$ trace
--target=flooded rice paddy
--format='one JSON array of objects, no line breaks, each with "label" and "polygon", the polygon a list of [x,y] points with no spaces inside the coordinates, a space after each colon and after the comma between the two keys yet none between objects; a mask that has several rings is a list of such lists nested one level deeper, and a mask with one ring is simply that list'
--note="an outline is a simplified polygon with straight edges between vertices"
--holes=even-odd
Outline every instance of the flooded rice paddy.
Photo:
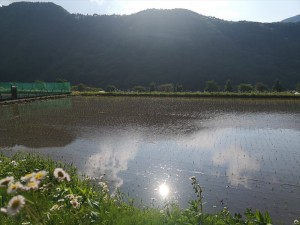
[{"label": "flooded rice paddy", "polygon": [[118,187],[127,195],[136,199],[136,203],[161,207],[165,201],[174,201],[185,208],[188,201],[195,198],[189,178],[195,175],[204,189],[205,212],[219,212],[225,205],[232,212],[242,212],[247,208],[255,208],[269,211],[276,224],[291,224],[293,220],[300,217],[300,100],[227,99],[158,98],[126,97],[75,97],[69,98],[43,101],[20,105],[0,106],[0,149],[6,155],[11,155],[19,151],[34,152],[51,157],[56,160],[72,163],[78,168],[78,173],[98,178],[104,174],[112,190]]}]

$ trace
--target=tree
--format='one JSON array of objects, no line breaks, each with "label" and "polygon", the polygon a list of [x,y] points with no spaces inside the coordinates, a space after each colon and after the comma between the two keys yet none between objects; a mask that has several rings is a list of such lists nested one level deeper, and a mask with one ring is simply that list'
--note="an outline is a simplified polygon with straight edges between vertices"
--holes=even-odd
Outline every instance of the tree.
[{"label": "tree", "polygon": [[242,83],[238,85],[238,91],[241,92],[249,92],[253,91],[253,86],[250,84],[246,84]]},{"label": "tree", "polygon": [[146,90],[147,89],[143,86],[134,86],[133,89],[133,91],[140,92],[145,92]]},{"label": "tree", "polygon": [[255,90],[259,92],[265,92],[269,91],[268,87],[264,84],[261,82],[259,82],[255,84]]},{"label": "tree", "polygon": [[176,84],[174,88],[174,91],[177,92],[182,92],[183,90],[183,86],[180,84]]},{"label": "tree", "polygon": [[296,89],[299,93],[300,91],[300,81],[299,83],[297,83]]},{"label": "tree", "polygon": [[225,86],[224,87],[224,91],[227,92],[232,92],[233,90],[233,88],[230,80],[227,80]]},{"label": "tree", "polygon": [[277,79],[276,79],[273,84],[272,89],[274,92],[282,92],[283,90],[283,88],[281,82]]},{"label": "tree", "polygon": [[156,83],[155,82],[151,82],[149,86],[149,91],[151,92],[156,91]]},{"label": "tree", "polygon": [[116,86],[112,85],[108,85],[106,88],[106,92],[113,92],[117,90]]},{"label": "tree", "polygon": [[204,91],[211,92],[217,92],[219,91],[219,87],[215,81],[213,80],[208,80],[210,81],[206,81],[206,85]]},{"label": "tree", "polygon": [[81,92],[86,90],[87,86],[84,84],[81,83],[77,85],[77,91]]},{"label": "tree", "polygon": [[172,83],[168,83],[166,84],[162,84],[157,87],[157,90],[163,92],[173,92],[174,90],[174,85]]}]

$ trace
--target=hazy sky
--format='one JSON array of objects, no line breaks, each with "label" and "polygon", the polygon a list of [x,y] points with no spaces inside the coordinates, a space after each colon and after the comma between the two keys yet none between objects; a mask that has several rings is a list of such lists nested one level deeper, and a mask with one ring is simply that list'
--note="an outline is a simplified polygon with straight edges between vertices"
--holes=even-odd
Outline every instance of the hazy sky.
[{"label": "hazy sky", "polygon": [[[265,22],[276,22],[286,18],[300,14],[300,0],[180,0],[182,1],[174,0],[39,0],[39,2],[48,2],[50,1],[61,6],[71,13],[92,14],[96,13],[99,14],[130,14],[149,8],[171,9],[172,8],[183,8],[191,10],[207,16],[212,16],[227,20],[234,20],[232,21],[243,20]],[[0,0],[0,5],[7,5],[13,2],[19,1],[21,0]]]}]

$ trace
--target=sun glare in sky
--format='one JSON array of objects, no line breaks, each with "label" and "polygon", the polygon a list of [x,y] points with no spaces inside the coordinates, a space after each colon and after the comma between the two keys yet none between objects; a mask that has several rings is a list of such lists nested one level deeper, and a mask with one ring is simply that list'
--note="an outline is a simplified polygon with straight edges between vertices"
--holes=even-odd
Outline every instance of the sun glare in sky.
[{"label": "sun glare in sky", "polygon": [[[191,10],[206,16],[212,16],[223,19],[235,21],[242,20],[265,22],[276,22],[286,18],[300,14],[300,0],[180,0],[182,1],[176,0],[29,0],[31,1],[48,2],[50,1],[61,6],[71,13],[92,14],[131,14],[143,10],[151,8],[164,9],[182,8]],[[0,5],[7,5],[13,2],[20,1],[22,0],[0,0]]]}]

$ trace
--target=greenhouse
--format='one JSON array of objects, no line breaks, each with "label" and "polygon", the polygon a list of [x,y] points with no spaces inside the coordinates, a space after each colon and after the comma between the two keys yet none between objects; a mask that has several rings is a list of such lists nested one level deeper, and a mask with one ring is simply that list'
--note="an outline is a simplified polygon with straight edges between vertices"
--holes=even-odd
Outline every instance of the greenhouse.
[{"label": "greenhouse", "polygon": [[32,83],[10,82],[0,82],[0,100],[9,99],[25,98],[52,95],[68,94],[71,93],[71,87],[69,82],[38,82]]}]

